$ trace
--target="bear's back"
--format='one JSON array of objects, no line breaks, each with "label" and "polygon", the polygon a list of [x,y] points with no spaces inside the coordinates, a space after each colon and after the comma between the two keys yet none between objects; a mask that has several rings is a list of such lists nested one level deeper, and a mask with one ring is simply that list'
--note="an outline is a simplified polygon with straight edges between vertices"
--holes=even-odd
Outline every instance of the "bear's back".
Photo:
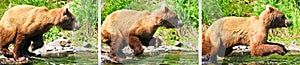
[{"label": "bear's back", "polygon": [[[251,35],[252,32],[250,31],[254,31],[252,30],[257,28],[249,28],[252,27],[259,27],[259,23],[258,17],[225,17],[220,19],[219,19],[212,24],[204,34],[207,36],[209,36],[215,38],[219,38],[224,41],[223,42],[241,43],[245,44],[241,41],[246,41],[248,40],[248,36]],[[237,39],[243,39],[239,41],[232,41]],[[230,46],[229,44],[228,46]]]},{"label": "bear's back", "polygon": [[25,23],[27,19],[31,19],[36,16],[38,17],[41,14],[36,14],[39,13],[44,12],[48,10],[46,7],[37,7],[29,5],[19,5],[15,6],[11,8],[8,9],[4,14],[1,19],[0,24],[10,24],[11,27],[19,28],[17,27]]},{"label": "bear's back", "polygon": [[139,22],[139,20],[143,20],[144,18],[149,17],[151,13],[146,11],[142,11],[130,10],[125,9],[123,10],[119,10],[114,12],[106,17],[106,18],[102,25],[102,29],[108,29],[112,28],[117,29],[122,32],[129,29],[131,27],[132,27],[135,22]]}]

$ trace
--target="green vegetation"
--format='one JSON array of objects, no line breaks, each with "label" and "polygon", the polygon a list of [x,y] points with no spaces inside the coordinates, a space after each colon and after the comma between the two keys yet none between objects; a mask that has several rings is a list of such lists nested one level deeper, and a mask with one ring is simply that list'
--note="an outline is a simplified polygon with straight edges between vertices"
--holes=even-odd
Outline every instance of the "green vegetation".
[{"label": "green vegetation", "polygon": [[204,0],[202,4],[202,13],[203,31],[204,31],[216,20],[222,17],[231,16],[245,17],[250,16],[259,16],[260,13],[264,10],[265,10],[265,5],[270,5],[278,9],[284,13],[285,13],[288,19],[293,22],[294,25],[290,26],[292,27],[285,28],[281,28],[273,29],[268,32],[270,32],[269,36],[268,41],[280,42],[284,43],[289,44],[293,41],[300,41],[299,37],[300,31],[300,26],[298,25],[300,22],[299,23],[300,7],[299,8],[300,1],[298,0]]},{"label": "green vegetation", "polygon": [[0,12],[1,18],[3,14],[8,8],[10,3],[11,7],[18,5],[27,5],[40,6],[44,6],[48,8],[49,9],[59,8],[64,6],[68,4],[69,5],[71,9],[72,13],[76,16],[77,23],[78,21],[82,27],[81,28],[81,29],[75,32],[69,31],[64,31],[55,26],[43,35],[44,37],[44,42],[47,43],[52,41],[62,36],[66,36],[71,37],[72,40],[76,42],[74,45],[79,45],[83,42],[93,43],[96,44],[97,40],[97,33],[98,11],[97,0],[73,0],[73,4],[69,4],[68,3],[67,0],[0,0]]},{"label": "green vegetation", "polygon": [[[186,42],[194,43],[196,45],[198,42],[198,24],[198,4],[197,0],[165,0],[167,7],[175,11],[178,15],[181,20],[185,23],[184,27],[179,30],[179,31],[175,29],[167,29],[163,27],[159,28],[155,34],[154,36],[161,36],[166,44],[169,45],[173,45],[175,41]],[[147,10],[151,12],[152,11],[156,9],[160,8],[162,2],[158,1],[140,0],[102,0],[101,11],[101,22],[103,22],[105,20],[106,16],[113,12],[117,10],[126,9],[130,9],[142,11],[140,10]]]},{"label": "green vegetation", "polygon": [[77,43],[73,43],[76,45],[80,45],[84,42],[93,43],[92,45],[96,45],[97,44],[98,34],[97,35],[98,31],[98,1],[96,0],[73,0],[74,3],[71,6],[71,8],[73,12],[76,16],[76,20],[81,24],[81,29],[80,29],[74,33],[74,38],[73,40]]}]

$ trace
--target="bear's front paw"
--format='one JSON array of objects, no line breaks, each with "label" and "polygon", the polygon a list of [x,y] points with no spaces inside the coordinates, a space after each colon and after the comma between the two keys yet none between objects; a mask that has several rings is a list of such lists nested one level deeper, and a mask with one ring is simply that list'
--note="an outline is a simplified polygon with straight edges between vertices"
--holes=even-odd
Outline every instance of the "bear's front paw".
[{"label": "bear's front paw", "polygon": [[134,55],[137,56],[142,54],[144,50],[145,49],[142,48],[134,50]]},{"label": "bear's front paw", "polygon": [[278,50],[277,49],[276,53],[282,55],[284,55],[289,52],[289,51],[284,48],[282,48]]},{"label": "bear's front paw", "polygon": [[202,62],[205,61],[209,61],[209,56],[203,55],[202,55],[201,59],[202,57]]},{"label": "bear's front paw", "polygon": [[13,53],[11,52],[3,52],[3,55],[6,57],[12,58],[13,57]]},{"label": "bear's front paw", "polygon": [[119,57],[110,57],[110,62],[115,63],[123,63],[124,61],[124,59]]}]

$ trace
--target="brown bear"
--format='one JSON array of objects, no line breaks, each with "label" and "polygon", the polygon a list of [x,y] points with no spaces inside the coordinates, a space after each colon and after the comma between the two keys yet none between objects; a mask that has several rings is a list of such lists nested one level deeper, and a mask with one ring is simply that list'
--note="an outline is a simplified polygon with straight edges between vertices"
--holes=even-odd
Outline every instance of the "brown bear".
[{"label": "brown bear", "polygon": [[109,57],[111,58],[111,61],[118,63],[123,61],[123,58],[127,57],[123,54],[122,49],[128,44],[134,51],[134,55],[136,56],[142,54],[144,49],[143,50],[142,45],[147,46],[149,45],[149,42],[152,38],[158,27],[163,26],[167,28],[176,28],[181,27],[184,25],[183,24],[178,17],[178,16],[175,12],[164,6],[163,6],[159,9],[158,9],[151,13],[152,12],[145,11],[127,10],[125,9],[116,11],[107,16],[103,24],[102,23],[101,34],[101,42],[103,42],[109,45],[110,47]]},{"label": "brown bear", "polygon": [[202,35],[203,35],[202,42],[203,40],[202,47],[202,55],[203,57],[208,56],[212,62],[216,62],[216,55],[223,56],[230,54],[232,51],[232,47],[238,45],[247,45],[251,47],[250,50],[251,55],[256,56],[263,56],[271,54],[276,53],[283,55],[287,52],[287,51],[283,45],[280,45],[276,43],[268,42],[267,40],[268,30],[271,28],[286,27],[291,26],[291,22],[285,17],[285,14],[278,10],[270,6],[266,6],[266,9],[261,13],[259,17],[258,16],[246,17],[226,17],[219,19],[212,24]]},{"label": "brown bear", "polygon": [[[49,10],[45,7],[37,7],[29,5],[19,5],[8,9],[4,14],[0,22],[0,42],[0,49],[4,55],[13,55],[15,61],[24,61],[25,59],[24,55],[29,55],[33,54],[28,51],[28,49],[30,45],[31,45],[31,48],[30,50],[34,51],[35,50],[42,47],[44,45],[43,38],[43,33],[47,32],[53,26],[57,26],[63,29],[64,30],[78,30],[81,26],[76,22],[75,17],[68,9],[68,7],[58,8],[50,10]],[[8,50],[8,48],[11,43],[15,43],[14,46],[13,53]],[[33,43],[32,45],[31,44],[31,40]]]}]

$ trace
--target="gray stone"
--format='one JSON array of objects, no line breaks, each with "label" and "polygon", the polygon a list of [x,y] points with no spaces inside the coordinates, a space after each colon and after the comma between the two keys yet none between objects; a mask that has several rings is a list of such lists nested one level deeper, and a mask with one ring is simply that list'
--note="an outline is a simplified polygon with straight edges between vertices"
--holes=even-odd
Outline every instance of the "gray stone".
[{"label": "gray stone", "polygon": [[46,45],[44,46],[61,46],[59,42],[57,41],[52,41],[54,42],[50,42]]},{"label": "gray stone", "polygon": [[74,52],[78,53],[81,52],[97,52],[93,50],[88,48],[80,47],[74,47]]},{"label": "gray stone", "polygon": [[51,52],[47,52],[46,54],[41,55],[41,57],[50,58],[56,58],[67,57],[69,53],[68,53],[64,51],[49,51]]},{"label": "gray stone", "polygon": [[87,42],[83,42],[83,47],[88,48],[92,47],[92,45]]},{"label": "gray stone", "polygon": [[288,47],[287,45],[288,50],[295,51],[300,51],[300,46],[297,46],[298,43],[295,41],[293,41]]},{"label": "gray stone", "polygon": [[175,45],[176,47],[180,47],[184,45],[180,42],[178,41],[175,41]]},{"label": "gray stone", "polygon": [[198,48],[194,43],[188,42],[184,42],[186,43],[182,43],[183,45],[188,47],[189,48],[194,49],[198,49]]},{"label": "gray stone", "polygon": [[153,46],[158,47],[162,45],[163,43],[162,39],[163,40],[161,37],[157,36],[154,36],[156,37],[152,37],[154,38],[149,41],[149,46]]}]

